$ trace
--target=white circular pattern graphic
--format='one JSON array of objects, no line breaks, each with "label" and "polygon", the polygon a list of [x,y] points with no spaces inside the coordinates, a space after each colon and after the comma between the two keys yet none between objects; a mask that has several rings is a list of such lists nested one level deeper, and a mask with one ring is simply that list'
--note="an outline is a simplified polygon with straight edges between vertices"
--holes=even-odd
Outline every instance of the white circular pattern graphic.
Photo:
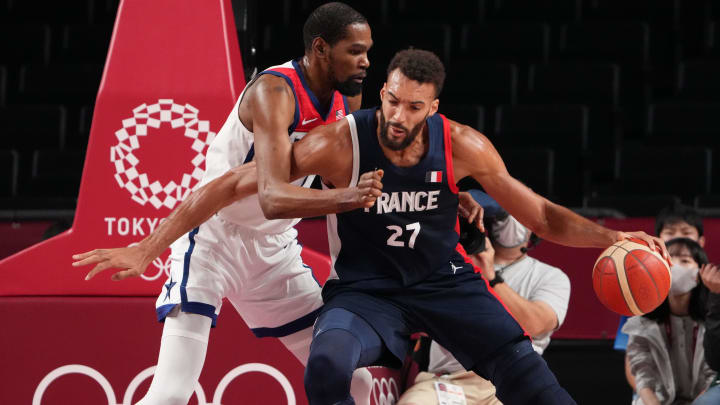
[{"label": "white circular pattern graphic", "polygon": [[[120,187],[126,189],[131,195],[132,200],[143,206],[149,202],[156,210],[164,206],[171,209],[186,197],[202,178],[204,171],[201,166],[205,159],[204,151],[217,135],[209,129],[209,121],[198,120],[198,109],[189,104],[181,105],[174,103],[172,99],[159,99],[157,103],[149,105],[143,104],[133,109],[133,116],[122,121],[123,128],[114,133],[119,142],[110,148],[110,160],[115,166],[115,179]],[[138,172],[137,167],[139,161],[133,152],[140,148],[139,138],[148,135],[148,127],[158,129],[164,123],[169,123],[172,129],[184,129],[183,135],[194,140],[191,149],[198,153],[192,160],[193,169],[192,173],[183,173],[179,184],[172,180],[166,184],[154,181],[145,173]]]},{"label": "white circular pattern graphic", "polygon": [[[32,405],[41,405],[43,396],[49,385],[60,377],[69,374],[83,374],[95,380],[102,388],[106,396],[109,405],[130,405],[137,389],[142,382],[154,375],[156,366],[152,366],[138,373],[129,384],[124,394],[122,403],[117,403],[116,395],[111,385],[105,376],[93,368],[84,365],[72,364],[59,367],[47,374],[37,386],[33,396]],[[266,374],[274,378],[281,386],[286,397],[287,405],[296,405],[296,400],[294,391],[290,382],[282,372],[271,366],[261,363],[248,363],[236,367],[225,375],[217,386],[213,398],[213,402],[208,403],[203,388],[199,382],[195,382],[194,392],[197,399],[198,405],[221,405],[221,400],[227,386],[236,378],[248,372],[258,372]]]}]

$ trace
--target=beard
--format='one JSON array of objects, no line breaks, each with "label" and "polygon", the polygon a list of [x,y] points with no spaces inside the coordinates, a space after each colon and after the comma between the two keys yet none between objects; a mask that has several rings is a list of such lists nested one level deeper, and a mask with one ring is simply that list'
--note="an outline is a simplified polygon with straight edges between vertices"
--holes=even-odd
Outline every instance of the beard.
[{"label": "beard", "polygon": [[[425,122],[429,114],[429,113],[417,124],[410,130],[401,125],[386,121],[384,114],[381,109],[380,120],[380,143],[389,149],[396,151],[402,150],[408,147],[416,138],[422,129]],[[400,141],[394,141],[389,137],[388,130],[391,125],[402,130],[406,133],[406,137]]]},{"label": "beard", "polygon": [[330,63],[328,71],[328,75],[331,83],[333,83],[333,87],[344,96],[351,97],[356,96],[362,93],[363,87],[363,82],[358,83],[354,79],[359,77],[357,76],[352,76],[348,78],[344,81],[339,81],[336,76],[335,72],[333,68],[333,59],[331,55],[330,59]]}]

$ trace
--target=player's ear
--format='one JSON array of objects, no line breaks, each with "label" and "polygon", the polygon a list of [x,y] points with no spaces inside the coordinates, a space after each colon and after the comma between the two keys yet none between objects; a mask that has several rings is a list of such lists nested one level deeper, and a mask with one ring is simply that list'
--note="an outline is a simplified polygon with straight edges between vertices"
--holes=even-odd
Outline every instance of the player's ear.
[{"label": "player's ear", "polygon": [[330,46],[324,39],[320,37],[316,37],[313,41],[311,47],[314,54],[318,57],[323,58],[328,56]]},{"label": "player's ear", "polygon": [[386,84],[388,83],[384,82],[382,87],[380,91],[380,96],[381,102],[383,101],[387,90],[386,89]]},{"label": "player's ear", "polygon": [[430,105],[430,110],[428,115],[431,116],[435,114],[438,110],[439,106],[439,99],[437,98],[433,100]]}]

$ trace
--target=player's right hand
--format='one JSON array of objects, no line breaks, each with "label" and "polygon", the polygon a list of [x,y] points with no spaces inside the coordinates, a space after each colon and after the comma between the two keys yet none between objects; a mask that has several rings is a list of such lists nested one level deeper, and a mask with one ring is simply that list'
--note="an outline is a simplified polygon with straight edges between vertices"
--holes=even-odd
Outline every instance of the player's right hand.
[{"label": "player's right hand", "polygon": [[115,273],[110,277],[114,281],[118,281],[130,277],[137,277],[144,273],[146,269],[154,258],[147,255],[144,248],[140,243],[129,247],[106,249],[97,249],[83,253],[73,255],[72,257],[75,261],[71,264],[75,267],[96,264],[94,268],[86,275],[85,280],[89,280],[97,274],[108,269],[124,269]]},{"label": "player's right hand", "polygon": [[364,173],[360,176],[356,189],[356,195],[355,199],[357,204],[356,208],[369,208],[373,206],[376,200],[382,193],[382,189],[383,185],[381,181],[385,171],[381,170],[375,170]]}]

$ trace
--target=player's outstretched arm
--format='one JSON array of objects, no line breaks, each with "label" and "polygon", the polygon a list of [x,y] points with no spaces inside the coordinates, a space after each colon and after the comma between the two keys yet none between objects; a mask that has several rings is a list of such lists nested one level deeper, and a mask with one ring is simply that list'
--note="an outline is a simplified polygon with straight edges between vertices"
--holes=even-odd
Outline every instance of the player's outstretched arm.
[{"label": "player's outstretched arm", "polygon": [[90,279],[100,272],[109,269],[121,269],[110,277],[115,281],[143,274],[149,264],[156,258],[176,240],[183,235],[201,224],[218,211],[233,202],[255,193],[257,189],[257,178],[254,161],[244,165],[230,170],[223,175],[194,191],[151,233],[136,245],[128,247],[109,249],[97,249],[83,253],[73,255],[74,262],[72,266],[96,265],[87,275],[86,280]]},{"label": "player's outstretched arm", "polygon": [[459,179],[469,175],[476,179],[495,200],[512,215],[542,238],[567,246],[604,248],[618,241],[631,237],[635,237],[646,241],[650,247],[660,251],[664,257],[669,258],[664,243],[658,238],[648,235],[644,232],[622,232],[608,229],[540,196],[509,174],[500,156],[492,144],[484,135],[469,127],[453,122],[451,126],[453,149],[453,159],[455,178]]}]

